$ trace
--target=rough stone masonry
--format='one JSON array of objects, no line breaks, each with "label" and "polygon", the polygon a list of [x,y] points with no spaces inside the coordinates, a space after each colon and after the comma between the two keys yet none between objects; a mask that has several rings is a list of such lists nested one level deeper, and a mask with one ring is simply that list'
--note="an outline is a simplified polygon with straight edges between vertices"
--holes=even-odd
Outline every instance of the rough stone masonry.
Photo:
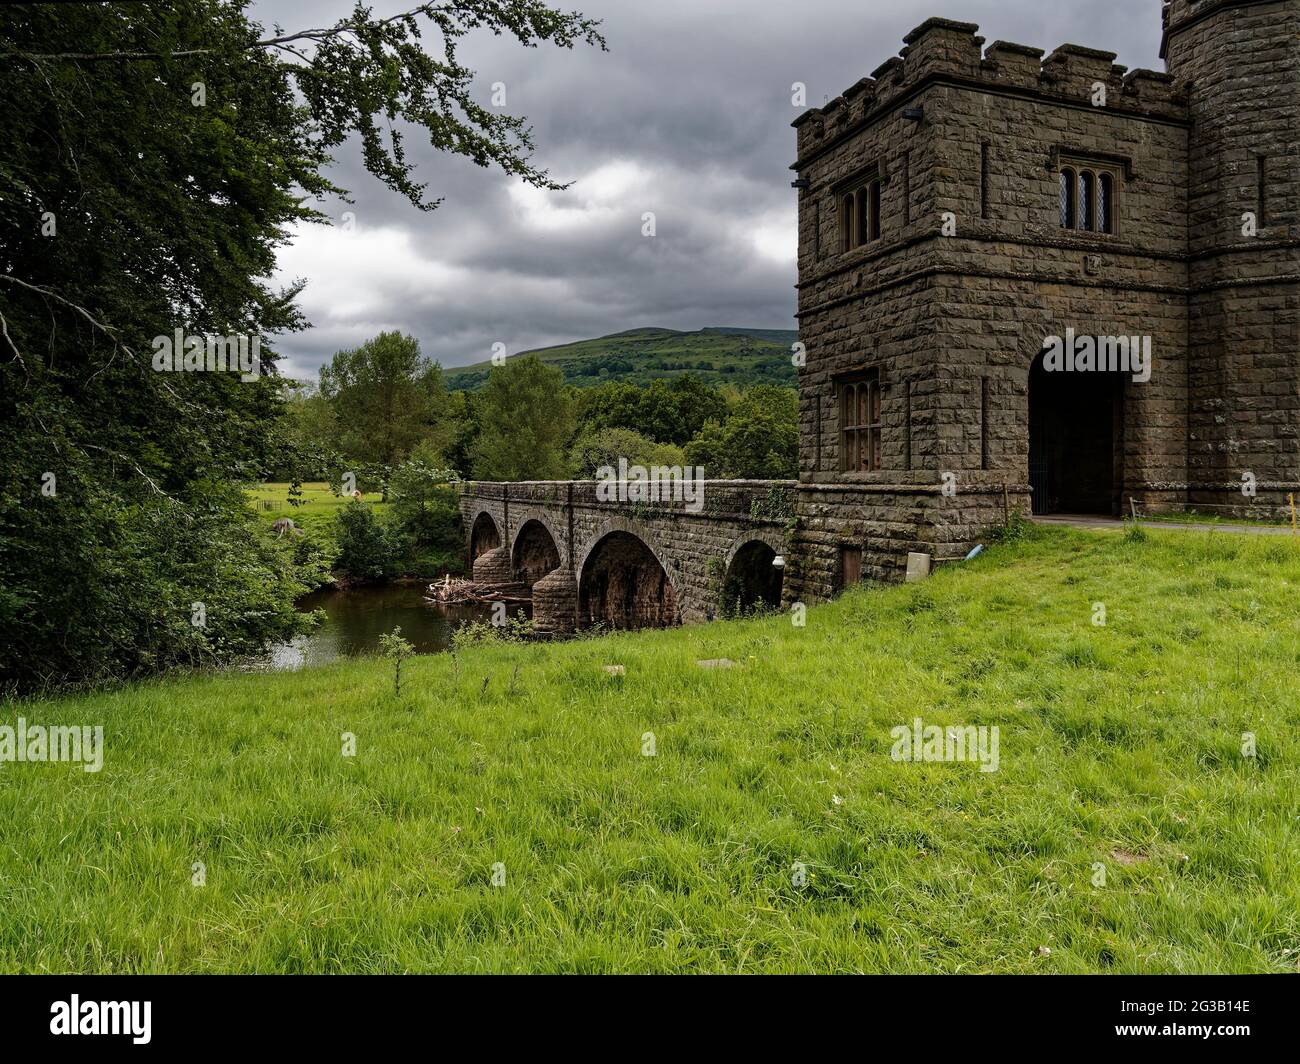
[{"label": "rough stone masonry", "polygon": [[[743,484],[744,499],[694,516],[597,510],[588,485],[514,486],[560,495],[539,509],[553,515],[555,554],[532,531],[522,567],[497,536],[496,553],[474,564],[488,581],[530,581],[548,625],[566,630],[604,618],[615,627],[709,617],[751,530],[784,562],[783,602],[815,602],[860,579],[902,580],[910,552],[955,560],[1013,512],[1111,514],[1196,509],[1255,516],[1276,515],[1300,487],[1300,0],[1174,0],[1163,5],[1162,72],[1117,66],[1113,53],[1066,43],[1052,51],[1001,41],[986,45],[976,25],[932,17],[907,36],[902,51],[832,101],[797,118],[799,329],[806,352],[800,375],[800,478],[797,485]],[[470,484],[462,501],[467,527],[500,505],[510,486]],[[1152,352],[1148,376],[1110,368],[1094,354],[1134,347]],[[1065,338],[1088,345],[1063,373],[1042,356]],[[786,503],[767,514],[759,502],[777,488]],[[560,560],[552,575],[539,574],[538,557]],[[641,542],[644,556],[627,539],[598,543],[615,531]]]}]

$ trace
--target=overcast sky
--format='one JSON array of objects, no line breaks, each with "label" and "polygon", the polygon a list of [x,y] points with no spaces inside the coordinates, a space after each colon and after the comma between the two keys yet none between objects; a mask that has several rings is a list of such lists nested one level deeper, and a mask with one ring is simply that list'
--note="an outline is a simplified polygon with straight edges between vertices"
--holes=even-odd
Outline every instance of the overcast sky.
[{"label": "overcast sky", "polygon": [[[546,193],[459,158],[440,156],[413,135],[408,148],[431,195],[446,197],[437,211],[420,212],[365,172],[355,143],[339,148],[331,175],[356,201],[321,205],[335,219],[352,209],[356,227],[303,226],[280,255],[278,280],[307,279],[301,303],[314,327],[277,340],[283,373],[308,378],[339,348],[352,346],[383,329],[400,329],[419,338],[423,353],[449,367],[488,359],[497,341],[510,352],[646,326],[795,328],[795,193],[789,186],[794,149],[790,84],[803,81],[813,106],[835,96],[898,51],[905,34],[933,14],[978,23],[988,42],[1003,39],[1048,49],[1067,42],[1118,51],[1121,64],[1159,69],[1160,0],[561,0],[558,6],[601,19],[610,50],[527,48],[489,34],[467,37],[460,50],[486,106],[496,81],[506,85],[506,110],[529,119],[539,149],[533,161],[572,188]],[[251,17],[292,30],[329,25],[352,10],[350,0],[252,0]],[[374,0],[378,15],[407,10],[415,0]],[[657,236],[642,237],[642,214],[656,213]]]}]

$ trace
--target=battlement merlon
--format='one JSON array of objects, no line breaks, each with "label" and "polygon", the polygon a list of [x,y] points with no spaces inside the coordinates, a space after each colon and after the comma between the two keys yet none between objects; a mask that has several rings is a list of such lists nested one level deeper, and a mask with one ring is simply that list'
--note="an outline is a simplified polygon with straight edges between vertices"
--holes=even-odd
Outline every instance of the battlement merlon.
[{"label": "battlement merlon", "polygon": [[[905,103],[925,86],[935,83],[955,84],[969,89],[1024,93],[1041,99],[1081,106],[1093,106],[1098,84],[1106,86],[1104,111],[1180,123],[1187,120],[1185,92],[1166,74],[1148,70],[1130,71],[1114,62],[1116,53],[1065,43],[1047,55],[1041,48],[997,40],[985,50],[976,24],[931,17],[906,36],[900,54],[886,60],[872,74],[820,108],[811,108],[796,118],[798,169],[806,158],[843,133],[864,126]],[[1234,0],[1176,0],[1180,3],[1215,4]]]}]

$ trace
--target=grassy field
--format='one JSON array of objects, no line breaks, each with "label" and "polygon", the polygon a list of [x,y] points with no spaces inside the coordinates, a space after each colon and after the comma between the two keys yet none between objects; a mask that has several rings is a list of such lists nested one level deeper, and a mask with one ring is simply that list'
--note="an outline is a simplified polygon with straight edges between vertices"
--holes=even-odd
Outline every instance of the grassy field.
[{"label": "grassy field", "polygon": [[[300,485],[301,495],[298,500],[303,504],[295,507],[288,502],[291,484],[271,482],[258,484],[249,488],[246,493],[251,503],[260,515],[272,520],[287,516],[296,520],[301,516],[332,515],[351,500],[333,492],[328,484],[321,482],[305,482]],[[362,495],[365,502],[380,503],[382,496],[378,493]]]},{"label": "grassy field", "polygon": [[[6,971],[1087,972],[1295,972],[1300,961],[1300,548],[1289,539],[1190,532],[1104,533],[1050,529],[914,585],[859,590],[808,612],[806,628],[784,616],[551,645],[490,644],[408,662],[400,699],[384,661],[353,662],[298,674],[193,677],[54,702],[5,705],[0,720],[105,725],[107,756],[98,775],[68,764],[0,764],[0,968]],[[892,761],[890,729],[918,718],[939,725],[998,725],[1000,768]],[[341,733],[356,735],[356,756],[341,757]],[[697,660],[725,657],[735,668],[701,669]],[[1242,756],[1243,732],[1255,736],[1257,756]],[[192,886],[194,862],[204,862],[207,884]]]},{"label": "grassy field", "polygon": [[[328,564],[332,564],[338,553],[336,515],[352,500],[334,494],[325,482],[304,482],[301,486],[300,506],[294,507],[287,502],[290,484],[270,482],[253,485],[244,492],[258,515],[269,524],[281,517],[290,517],[319,549]],[[447,542],[427,545],[419,550],[399,548],[394,561],[395,575],[432,579],[446,572],[461,573],[465,570],[463,541],[457,531]],[[392,513],[392,504],[383,502],[381,493],[363,494],[362,498],[382,520]],[[459,503],[456,485],[445,485],[448,504],[454,512]]]},{"label": "grassy field", "polygon": [[[762,383],[795,387],[798,376],[791,360],[793,343],[799,338],[795,330],[701,329],[692,333],[660,328],[644,328],[519,354],[537,354],[544,363],[561,369],[567,384],[583,387],[600,384],[609,380],[626,381],[644,386],[659,378],[673,378],[687,371],[711,384],[728,382],[742,388]],[[492,363],[486,362],[443,370],[449,388],[475,391],[487,382]]]}]

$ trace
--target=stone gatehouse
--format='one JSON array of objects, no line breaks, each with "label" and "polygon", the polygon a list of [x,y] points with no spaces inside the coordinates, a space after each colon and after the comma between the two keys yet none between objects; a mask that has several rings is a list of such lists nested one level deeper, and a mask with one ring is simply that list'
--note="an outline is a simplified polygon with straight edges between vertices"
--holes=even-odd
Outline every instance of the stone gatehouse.
[{"label": "stone gatehouse", "polygon": [[465,485],[462,502],[477,580],[531,586],[542,627],[630,626],[708,619],[729,594],[750,601],[815,602],[860,579],[900,580],[911,552],[940,564],[958,558],[1013,512],[1116,514],[1194,508],[1230,513],[1276,515],[1300,487],[1300,0],[1171,0],[1163,5],[1162,72],[1117,66],[1114,53],[1067,44],[1052,51],[1003,41],[986,45],[973,24],[931,18],[907,36],[902,51],[832,101],[797,118],[798,316],[805,363],[800,370],[800,478],[798,483],[706,482],[712,501],[701,513],[611,507],[594,500],[594,484]]},{"label": "stone gatehouse", "polygon": [[[1174,0],[1163,5],[1165,72],[1124,69],[1113,53],[1067,44],[1052,51],[1001,41],[986,45],[976,25],[933,18],[908,35],[901,52],[832,101],[797,118],[799,324],[807,361],[801,375],[801,477],[795,594],[817,598],[859,576],[896,577],[908,550],[958,557],[1009,509],[1117,515],[1130,509],[1277,513],[1300,486],[1300,0]],[[1103,338],[1101,349],[1118,354],[1120,337],[1151,347],[1149,374],[1059,369],[1044,356],[1053,338]]]}]

